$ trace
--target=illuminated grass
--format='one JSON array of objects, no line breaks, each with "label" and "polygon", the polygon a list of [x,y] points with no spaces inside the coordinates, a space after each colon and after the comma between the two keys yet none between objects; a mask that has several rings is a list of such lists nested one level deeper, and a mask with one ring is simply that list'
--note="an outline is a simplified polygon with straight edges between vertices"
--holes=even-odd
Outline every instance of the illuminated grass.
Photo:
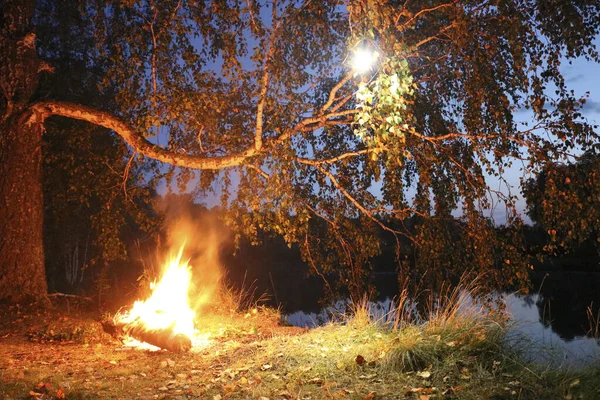
[{"label": "illuminated grass", "polygon": [[[51,382],[52,394],[62,387],[68,399],[91,398],[141,398],[274,399],[364,399],[433,398],[478,399],[600,399],[600,369],[598,365],[584,369],[558,371],[524,362],[519,350],[526,342],[507,344],[505,318],[470,305],[464,291],[437,297],[426,309],[425,317],[416,316],[405,307],[398,307],[384,316],[373,317],[367,301],[353,305],[353,312],[342,321],[311,330],[278,326],[280,317],[277,311],[251,304],[247,308],[235,311],[230,309],[239,302],[221,302],[221,306],[201,313],[199,331],[212,334],[209,346],[184,354],[124,349],[112,340],[89,338],[82,344],[48,345],[14,337],[0,348],[0,398],[27,398],[28,392],[41,383]],[[67,321],[83,327],[97,323],[73,317]],[[40,314],[36,320],[57,320],[55,315]]]}]

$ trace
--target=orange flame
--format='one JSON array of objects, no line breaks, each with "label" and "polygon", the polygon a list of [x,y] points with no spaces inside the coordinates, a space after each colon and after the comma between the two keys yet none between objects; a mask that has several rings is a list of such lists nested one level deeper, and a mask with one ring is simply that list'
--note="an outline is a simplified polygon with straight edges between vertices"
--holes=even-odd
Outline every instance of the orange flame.
[{"label": "orange flame", "polygon": [[[183,245],[176,256],[172,257],[166,264],[166,268],[159,282],[150,283],[152,294],[147,300],[135,302],[132,309],[115,317],[119,322],[127,324],[132,323],[143,323],[148,330],[172,328],[174,334],[183,334],[189,337],[194,344],[199,337],[194,326],[195,312],[191,309],[189,299],[189,291],[191,283],[191,273],[188,261],[181,262],[183,250]],[[125,344],[136,347],[154,348],[154,346],[143,345],[136,340],[131,340]]]}]

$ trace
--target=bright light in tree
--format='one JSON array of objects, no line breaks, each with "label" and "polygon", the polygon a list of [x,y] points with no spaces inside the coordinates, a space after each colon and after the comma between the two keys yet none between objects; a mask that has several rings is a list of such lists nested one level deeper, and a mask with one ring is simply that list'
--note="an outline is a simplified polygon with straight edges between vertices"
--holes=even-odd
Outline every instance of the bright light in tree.
[{"label": "bright light in tree", "polygon": [[352,64],[354,70],[359,73],[364,73],[369,71],[372,67],[378,57],[379,53],[364,49],[358,49],[354,52],[354,56]]}]

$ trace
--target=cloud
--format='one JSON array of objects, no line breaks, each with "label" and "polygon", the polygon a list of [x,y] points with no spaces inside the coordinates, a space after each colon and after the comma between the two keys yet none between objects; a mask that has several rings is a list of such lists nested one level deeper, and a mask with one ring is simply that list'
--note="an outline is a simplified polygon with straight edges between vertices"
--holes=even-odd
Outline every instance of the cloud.
[{"label": "cloud", "polygon": [[566,81],[568,83],[574,83],[582,80],[585,79],[586,76],[583,74],[577,74],[575,75],[567,78]]},{"label": "cloud", "polygon": [[600,114],[600,102],[589,99],[587,99],[585,104],[584,104],[582,108],[582,112],[585,114],[595,113],[596,114]]}]

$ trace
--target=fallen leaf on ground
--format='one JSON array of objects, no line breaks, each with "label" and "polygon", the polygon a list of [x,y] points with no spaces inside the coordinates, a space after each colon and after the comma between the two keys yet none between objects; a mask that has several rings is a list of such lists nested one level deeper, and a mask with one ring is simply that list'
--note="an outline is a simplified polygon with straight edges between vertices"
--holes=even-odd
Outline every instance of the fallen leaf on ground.
[{"label": "fallen leaf on ground", "polygon": [[357,355],[355,359],[356,364],[360,366],[364,365],[366,362],[365,358],[361,355]]},{"label": "fallen leaf on ground", "polygon": [[405,393],[405,397],[407,397],[411,395],[413,393],[418,393],[424,389],[421,387],[415,387],[417,388],[412,388],[408,389]]},{"label": "fallen leaf on ground", "polygon": [[371,379],[377,376],[377,374],[375,373],[371,374],[365,375],[361,375],[360,374],[359,379]]},{"label": "fallen leaf on ground", "polygon": [[262,365],[260,369],[264,371],[272,369],[272,365],[268,364],[263,364],[265,365]]},{"label": "fallen leaf on ground", "polygon": [[573,380],[570,384],[569,387],[574,387],[579,385],[580,384],[580,380],[578,379]]},{"label": "fallen leaf on ground", "polygon": [[41,382],[36,385],[36,389],[42,389],[46,391],[50,390],[52,388],[52,384],[49,382]]},{"label": "fallen leaf on ground", "polygon": [[[461,390],[462,386],[458,385],[460,386],[451,387],[447,389],[442,392],[442,395],[446,396],[450,396],[454,394],[458,391]],[[508,389],[507,387],[506,389]]]},{"label": "fallen leaf on ground", "polygon": [[323,385],[323,379],[317,377],[309,380],[308,383],[314,384],[319,386]]},{"label": "fallen leaf on ground", "polygon": [[469,380],[471,379],[471,375],[469,370],[466,368],[462,368],[461,370],[461,374],[460,378],[464,380]]},{"label": "fallen leaf on ground", "polygon": [[420,377],[425,378],[425,379],[430,377],[431,376],[431,372],[429,371],[420,371],[422,372],[417,372],[416,375]]}]

